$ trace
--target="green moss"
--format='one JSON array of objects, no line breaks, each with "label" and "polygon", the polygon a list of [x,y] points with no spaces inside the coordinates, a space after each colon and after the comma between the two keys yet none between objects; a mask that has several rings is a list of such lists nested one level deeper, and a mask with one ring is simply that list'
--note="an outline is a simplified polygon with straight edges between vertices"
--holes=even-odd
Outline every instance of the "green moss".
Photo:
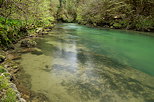
[{"label": "green moss", "polygon": [[13,89],[9,88],[6,90],[6,94],[2,97],[1,102],[17,102],[17,98],[16,94]]},{"label": "green moss", "polygon": [[9,81],[10,79],[10,75],[11,77],[10,72],[9,74],[3,66],[0,66],[0,102],[17,102],[17,97],[16,93],[13,88],[12,89],[11,82]]},{"label": "green moss", "polygon": [[0,76],[0,91],[3,89],[5,89],[9,87],[9,83],[7,79],[6,80],[5,76]]},{"label": "green moss", "polygon": [[4,76],[0,76],[0,87],[1,97],[0,102],[17,102],[17,98],[16,93],[11,87],[11,85],[8,79],[9,78],[7,78]]},{"label": "green moss", "polygon": [[3,73],[7,71],[1,66],[0,67],[0,73]]}]

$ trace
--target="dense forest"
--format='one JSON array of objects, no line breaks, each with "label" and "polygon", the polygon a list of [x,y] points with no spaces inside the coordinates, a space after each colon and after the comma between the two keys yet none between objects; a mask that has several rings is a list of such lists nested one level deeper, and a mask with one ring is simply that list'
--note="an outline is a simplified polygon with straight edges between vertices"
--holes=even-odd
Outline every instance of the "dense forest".
[{"label": "dense forest", "polygon": [[63,21],[70,22],[77,22],[83,24],[89,24],[94,26],[98,26],[112,28],[131,29],[135,30],[144,31],[150,31],[154,29],[154,6],[154,1],[152,0],[67,0],[63,0],[63,2],[61,5],[62,10],[58,13],[62,15],[60,15],[57,17]]},{"label": "dense forest", "polygon": [[0,0],[0,33],[1,39],[0,46],[5,45],[3,46],[8,46],[10,43],[15,42],[20,37],[18,36],[23,36],[27,33],[22,33],[29,29],[36,28],[40,26],[47,26],[54,22],[54,21],[65,22],[77,22],[81,24],[88,25],[120,29],[130,29],[142,31],[153,31],[154,29],[154,1],[152,0],[36,0],[4,0]]},{"label": "dense forest", "polygon": [[3,47],[7,47],[11,44],[14,43],[20,38],[27,35],[28,34],[28,30],[33,29],[37,27],[44,26],[46,25],[47,26],[54,22],[53,12],[54,6],[52,9],[52,4],[50,0],[38,0],[40,1],[32,0],[0,0],[0,46]]},{"label": "dense forest", "polygon": [[[46,30],[50,30],[58,23],[76,23],[92,27],[97,27],[111,29],[118,29],[131,30],[143,32],[154,32],[154,0],[0,0],[0,65],[0,102],[15,102],[21,98],[20,101],[23,102],[21,96],[17,96],[18,92],[14,92],[15,87],[11,84],[13,79],[12,73],[16,73],[18,65],[13,63],[11,54],[11,61],[7,59],[7,54],[9,54],[9,50],[15,49],[15,45],[20,41],[21,47],[25,47],[30,48],[29,47],[37,44],[36,43],[32,38],[38,37],[39,33],[40,35],[46,33]],[[93,53],[89,53],[86,55],[92,55],[96,56],[100,54]],[[110,60],[106,63],[112,64],[112,60]],[[37,55],[42,54],[38,50]],[[105,57],[104,62],[109,57]],[[81,58],[86,56],[79,55]],[[31,39],[25,40],[26,37]],[[63,41],[63,39],[59,38],[60,41]],[[107,74],[103,75],[108,78]],[[101,55],[98,59],[102,57]],[[47,46],[51,46],[47,44]],[[153,33],[150,34],[153,35]]]}]

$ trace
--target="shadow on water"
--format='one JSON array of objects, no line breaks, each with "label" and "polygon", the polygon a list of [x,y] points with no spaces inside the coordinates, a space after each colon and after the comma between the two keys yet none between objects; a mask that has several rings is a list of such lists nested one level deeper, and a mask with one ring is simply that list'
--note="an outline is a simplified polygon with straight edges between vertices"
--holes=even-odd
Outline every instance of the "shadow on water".
[{"label": "shadow on water", "polygon": [[[84,101],[100,99],[100,101],[98,102],[105,102],[101,100],[104,100],[105,98],[106,102],[114,102],[116,99],[117,95],[121,97],[125,100],[128,100],[129,98],[129,94],[133,95],[130,97],[134,97],[138,98],[140,97],[144,98],[145,102],[149,101],[147,100],[151,100],[150,102],[154,101],[153,96],[154,95],[150,93],[153,93],[154,87],[153,87],[146,85],[135,79],[127,77],[123,75],[115,73],[116,72],[109,71],[109,69],[111,70],[111,68],[105,70],[104,67],[99,66],[94,66],[94,69],[87,69],[85,68],[84,72],[79,74],[74,75],[80,77],[76,79],[72,79],[68,81],[63,81],[61,84],[67,88],[68,92],[69,93],[71,94],[77,92]],[[115,94],[112,93],[116,92],[115,93]],[[137,101],[132,101],[135,102]],[[99,65],[98,63],[97,65]],[[115,67],[111,67],[113,68]]]},{"label": "shadow on water", "polygon": [[85,64],[86,61],[90,59],[86,56],[90,56],[92,61],[95,63],[99,64],[103,64],[109,67],[120,68],[127,68],[127,65],[121,64],[117,61],[106,56],[94,53],[90,52],[79,52],[78,54],[78,58],[80,62],[80,63]]},{"label": "shadow on water", "polygon": [[31,52],[31,54],[40,55],[44,54],[43,53],[43,52],[35,50],[36,51]]}]

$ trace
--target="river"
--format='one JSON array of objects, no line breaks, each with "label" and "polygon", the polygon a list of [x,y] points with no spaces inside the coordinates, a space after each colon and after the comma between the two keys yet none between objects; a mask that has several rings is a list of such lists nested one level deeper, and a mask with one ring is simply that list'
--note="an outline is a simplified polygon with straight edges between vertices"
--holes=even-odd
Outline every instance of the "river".
[{"label": "river", "polygon": [[50,102],[154,102],[154,37],[147,36],[134,32],[118,30],[104,29],[92,28],[72,23],[64,23],[62,24],[57,24],[55,28],[48,35],[41,39],[37,40],[37,50],[29,53],[22,54],[22,58],[20,61],[21,64],[26,73],[30,75],[31,79],[31,90],[45,95],[49,98]]}]

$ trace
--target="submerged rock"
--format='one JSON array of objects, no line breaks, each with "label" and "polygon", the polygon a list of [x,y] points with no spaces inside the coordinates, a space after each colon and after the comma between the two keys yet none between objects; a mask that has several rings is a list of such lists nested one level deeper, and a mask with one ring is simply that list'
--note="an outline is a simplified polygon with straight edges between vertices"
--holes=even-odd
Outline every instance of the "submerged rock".
[{"label": "submerged rock", "polygon": [[22,41],[21,42],[20,46],[22,47],[29,48],[34,47],[38,44],[33,40],[29,39],[26,39]]}]

